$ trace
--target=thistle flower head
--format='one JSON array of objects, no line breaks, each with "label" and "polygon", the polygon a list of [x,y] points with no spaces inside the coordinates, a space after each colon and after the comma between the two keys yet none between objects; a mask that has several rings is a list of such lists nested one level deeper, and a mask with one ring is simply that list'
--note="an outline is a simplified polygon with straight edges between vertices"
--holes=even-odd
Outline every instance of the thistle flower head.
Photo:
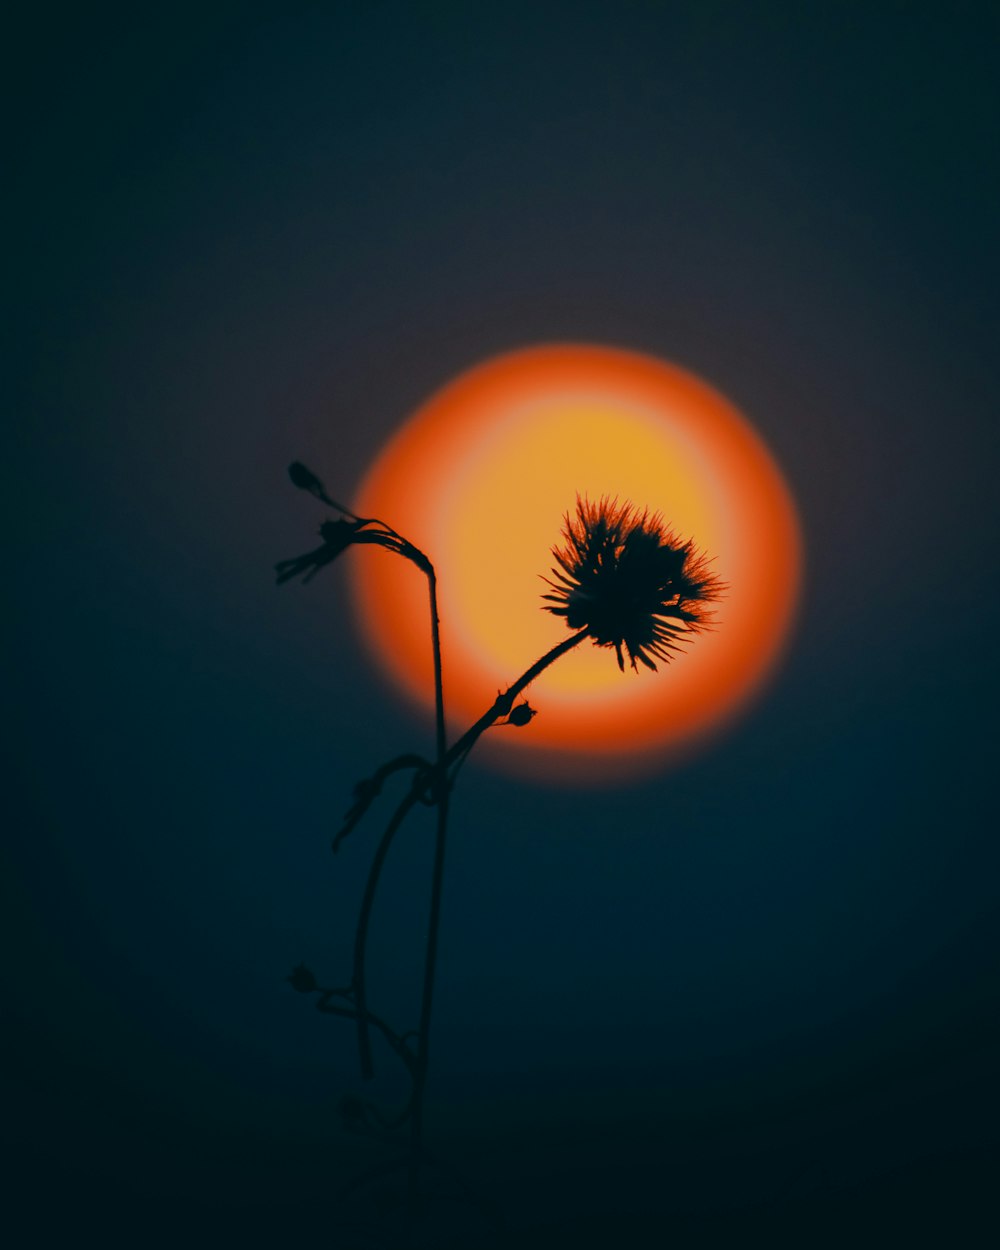
[{"label": "thistle flower head", "polygon": [[546,610],[565,618],[568,628],[587,631],[596,645],[615,648],[619,667],[624,672],[623,647],[634,670],[638,660],[653,671],[657,661],[668,662],[686,640],[709,624],[710,614],[706,605],[719,598],[724,586],[709,570],[707,559],[696,551],[691,541],[684,542],[665,527],[660,516],[606,498],[595,504],[578,497],[575,516],[566,515],[564,528],[565,544],[552,549],[559,567],[551,569],[556,580],[544,579],[553,591],[544,595]]}]

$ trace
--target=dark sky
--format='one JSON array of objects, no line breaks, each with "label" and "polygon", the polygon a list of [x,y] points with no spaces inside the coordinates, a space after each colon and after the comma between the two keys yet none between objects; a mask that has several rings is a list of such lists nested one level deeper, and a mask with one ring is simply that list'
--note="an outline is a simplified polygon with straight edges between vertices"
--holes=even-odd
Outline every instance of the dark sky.
[{"label": "dark sky", "polygon": [[[985,6],[730,6],[690,5],[333,4],[256,17],[248,6],[40,18],[8,41],[14,208],[4,498],[9,507],[7,801],[2,871],[9,1131],[17,1157],[12,1210],[42,1247],[84,1230],[110,1246],[340,1243],[331,1187],[366,1147],[340,1128],[337,1100],[360,1087],[352,1028],[317,1013],[282,980],[303,958],[328,983],[346,981],[354,917],[375,827],[331,857],[328,846],[355,782],[389,754],[430,747],[431,727],[402,708],[357,645],[343,568],[277,591],[271,565],[310,546],[322,513],[284,475],[298,457],[348,496],[389,432],[435,388],[480,358],[540,341],[591,341],[652,352],[701,373],[749,414],[784,468],[804,521],[806,582],[800,622],[778,679],[736,728],[684,768],[637,785],[585,794],[510,781],[468,764],[454,801],[428,1108],[431,1141],[501,1201],[522,1245],[737,1245],[759,1234],[797,1244],[890,1244],[902,1231],[943,1244],[984,1245],[998,1145],[996,1081],[1000,936],[993,758],[997,663],[997,22]],[[401,1027],[415,1016],[432,829],[415,821],[390,871],[374,932],[374,995]],[[454,1210],[427,1244],[486,1245],[473,1217]],[[399,1093],[385,1055],[376,1096]]]}]

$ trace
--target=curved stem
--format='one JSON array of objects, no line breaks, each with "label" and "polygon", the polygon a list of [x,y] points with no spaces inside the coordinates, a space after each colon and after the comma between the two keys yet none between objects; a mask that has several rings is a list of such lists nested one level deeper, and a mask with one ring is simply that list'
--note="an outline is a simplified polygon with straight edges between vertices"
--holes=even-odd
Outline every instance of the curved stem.
[{"label": "curved stem", "polygon": [[[418,552],[428,579],[435,689],[436,721],[436,774],[432,788],[437,802],[437,837],[434,884],[432,888],[431,915],[422,1010],[419,1055],[426,1051],[426,1030],[429,1026],[430,1006],[436,949],[447,813],[447,784],[444,766],[446,747],[441,650],[435,573],[429,561]],[[371,1080],[374,1074],[366,996],[366,947],[372,909],[379,880],[390,846],[403,820],[423,792],[423,775],[418,772],[411,789],[396,809],[377,847],[368,876],[355,933],[353,976],[354,997],[359,1011],[357,1019],[359,1052],[363,1080]],[[418,1063],[425,1071],[426,1063],[418,1059]],[[420,1107],[419,1091],[414,1106]],[[436,864],[439,858],[442,862],[440,870]],[[399,757],[408,762],[412,757]],[[419,1109],[415,1118],[420,1120]]]},{"label": "curved stem", "polygon": [[355,788],[355,800],[345,816],[344,823],[332,842],[332,850],[336,854],[342,841],[351,833],[380,792],[384,782],[391,774],[404,768],[412,768],[424,775],[430,774],[431,765],[422,757],[412,753],[408,753],[399,756],[381,766],[372,777],[361,782]]},{"label": "curved stem", "polygon": [[[387,1023],[366,1008],[364,1013],[369,1024],[378,1029],[395,1052],[412,1073],[414,1062],[414,1057],[406,1045],[405,1038],[396,1033]],[[337,991],[323,990],[317,1004],[317,1009],[323,1013],[336,1015],[355,1020],[359,1018],[360,1010],[352,1006],[340,1006],[330,1002]]]},{"label": "curved stem", "polygon": [[436,576],[432,566],[428,572],[429,604],[431,619],[435,690],[436,734],[436,772],[434,789],[437,805],[435,848],[425,961],[424,980],[418,1034],[417,1055],[413,1089],[409,1170],[409,1191],[411,1206],[416,1207],[418,1200],[419,1171],[422,1148],[423,1102],[429,1059],[429,1037],[438,942],[449,803],[449,783],[447,775],[445,717],[439,620],[436,591]]},{"label": "curved stem", "polygon": [[422,1155],[423,1100],[429,1061],[429,1034],[433,997],[443,879],[450,785],[447,769],[450,762],[464,759],[482,733],[501,716],[509,712],[517,695],[548,666],[579,643],[586,635],[586,630],[564,640],[538,660],[497,699],[491,709],[462,736],[449,752],[445,748],[443,694],[441,684],[440,651],[434,577],[432,572],[429,576],[435,666],[435,687],[437,719],[437,809],[438,815],[424,983],[415,1071],[409,1169],[409,1190],[411,1204],[415,1207],[419,1200],[419,1169]]},{"label": "curved stem", "polygon": [[563,640],[538,660],[510,686],[498,696],[492,707],[459,738],[447,752],[446,761],[449,766],[463,759],[473,747],[478,739],[499,717],[509,714],[516,697],[550,665],[589,636],[589,630],[583,629]]},{"label": "curved stem", "polygon": [[436,762],[438,767],[442,768],[445,762],[446,746],[445,712],[444,705],[440,629],[436,589],[436,576],[433,566],[429,566],[427,574],[431,623],[435,692],[435,704]]},{"label": "curved stem", "polygon": [[[440,641],[434,572],[432,567],[426,570],[428,576],[434,658],[436,729],[436,774],[432,788],[437,808],[437,823],[422,1002],[414,1076],[413,1116],[411,1121],[410,1178],[410,1200],[416,1203],[420,1159],[422,1155],[423,1098],[428,1064],[428,1046],[439,930],[450,788],[448,768],[464,760],[482,734],[499,718],[509,713],[517,696],[556,660],[582,642],[589,634],[584,629],[564,639],[529,667],[515,682],[499,695],[492,706],[448,750],[446,743]],[[377,848],[367,880],[355,936],[353,977],[352,983],[357,1011],[358,1038],[362,1075],[366,1081],[374,1076],[369,1025],[372,1018],[367,1008],[365,962],[368,929],[379,878],[393,840],[406,815],[422,795],[424,778],[418,774],[410,791],[403,798],[389,822]]]},{"label": "curved stem", "polygon": [[404,818],[417,801],[420,791],[415,784],[399,804],[384,832],[375,853],[366,883],[355,934],[352,986],[358,1013],[357,1019],[359,1052],[363,1080],[371,1080],[374,1074],[369,1027],[369,1015],[366,1000],[365,955],[370,918],[379,879],[391,843]]}]

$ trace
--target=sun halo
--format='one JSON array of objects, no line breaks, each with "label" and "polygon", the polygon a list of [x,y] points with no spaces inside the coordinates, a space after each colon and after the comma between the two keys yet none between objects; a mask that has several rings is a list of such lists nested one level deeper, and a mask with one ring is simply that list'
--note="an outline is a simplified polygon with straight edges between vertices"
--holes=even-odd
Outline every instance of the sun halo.
[{"label": "sun halo", "polygon": [[[429,398],[379,454],[354,501],[359,514],[381,517],[428,553],[438,572],[447,715],[458,732],[483,712],[498,692],[565,635],[565,627],[540,607],[565,517],[580,496],[616,498],[661,514],[667,527],[713,559],[712,570],[728,586],[710,632],[693,637],[685,651],[655,673],[619,673],[613,651],[584,644],[547,670],[528,692],[540,714],[525,728],[498,727],[484,736],[484,756],[504,769],[551,778],[598,781],[653,771],[704,742],[746,706],[773,669],[791,624],[800,579],[801,547],[795,505],[774,460],[750,424],[724,397],[685,369],[639,353],[586,345],[551,345],[510,352],[471,368]],[[434,702],[425,589],[414,570],[378,552],[354,560],[352,577],[360,629],[377,661],[398,688],[424,707]]]}]

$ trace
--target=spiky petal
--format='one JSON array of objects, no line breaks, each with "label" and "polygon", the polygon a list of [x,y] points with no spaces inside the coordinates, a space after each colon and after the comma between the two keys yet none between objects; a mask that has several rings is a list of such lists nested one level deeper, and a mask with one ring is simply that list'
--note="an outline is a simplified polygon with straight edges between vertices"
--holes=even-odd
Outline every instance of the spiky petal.
[{"label": "spiky petal", "polygon": [[564,527],[565,545],[552,548],[558,567],[551,570],[555,579],[544,579],[554,592],[544,595],[546,610],[565,618],[569,629],[587,629],[596,645],[615,648],[619,667],[624,671],[623,647],[634,670],[640,660],[648,669],[656,670],[656,659],[667,663],[689,637],[709,625],[710,615],[706,605],[719,598],[723,588],[691,541],[683,542],[665,527],[660,516],[605,498],[596,505],[578,497],[575,516],[566,515]]}]

